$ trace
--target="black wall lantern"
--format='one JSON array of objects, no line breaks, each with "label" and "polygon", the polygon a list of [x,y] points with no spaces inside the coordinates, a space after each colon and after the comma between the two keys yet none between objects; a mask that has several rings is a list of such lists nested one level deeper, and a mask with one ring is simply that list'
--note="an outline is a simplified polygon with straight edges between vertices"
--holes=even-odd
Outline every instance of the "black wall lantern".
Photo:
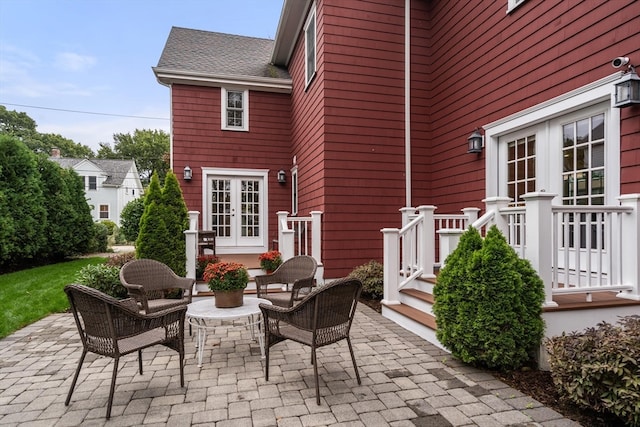
[{"label": "black wall lantern", "polygon": [[286,174],[284,170],[280,170],[277,174],[277,179],[278,183],[282,184],[286,183]]},{"label": "black wall lantern", "polygon": [[614,107],[621,108],[627,107],[636,104],[640,104],[640,79],[635,71],[635,67],[629,66],[628,71],[623,74],[620,79],[615,82],[615,102]]},{"label": "black wall lantern", "polygon": [[183,173],[183,179],[186,181],[191,181],[192,177],[192,170],[187,164],[184,168]]},{"label": "black wall lantern", "polygon": [[482,153],[484,138],[477,127],[472,134],[468,138],[468,149],[467,153]]}]

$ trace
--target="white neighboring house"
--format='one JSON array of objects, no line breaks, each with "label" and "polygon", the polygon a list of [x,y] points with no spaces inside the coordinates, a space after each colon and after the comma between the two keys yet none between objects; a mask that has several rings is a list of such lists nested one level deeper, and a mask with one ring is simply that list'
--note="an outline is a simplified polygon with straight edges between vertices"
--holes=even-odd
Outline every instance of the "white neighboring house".
[{"label": "white neighboring house", "polygon": [[110,220],[120,226],[120,218],[123,208],[131,201],[143,195],[143,189],[134,160],[81,159],[60,157],[59,150],[53,150],[50,159],[63,167],[72,169],[83,178],[87,201],[90,206],[94,221],[105,220]]}]

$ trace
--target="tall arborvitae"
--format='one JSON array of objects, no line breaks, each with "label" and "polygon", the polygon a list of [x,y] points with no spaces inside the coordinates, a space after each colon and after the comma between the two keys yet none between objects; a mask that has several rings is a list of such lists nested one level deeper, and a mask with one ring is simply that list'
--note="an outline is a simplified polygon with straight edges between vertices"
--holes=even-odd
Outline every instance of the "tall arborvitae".
[{"label": "tall arborvitae", "polygon": [[169,171],[166,176],[162,193],[165,209],[165,224],[167,229],[169,241],[166,242],[173,254],[170,266],[178,275],[184,275],[186,272],[186,249],[184,232],[188,227],[188,212],[178,180],[173,172]]}]

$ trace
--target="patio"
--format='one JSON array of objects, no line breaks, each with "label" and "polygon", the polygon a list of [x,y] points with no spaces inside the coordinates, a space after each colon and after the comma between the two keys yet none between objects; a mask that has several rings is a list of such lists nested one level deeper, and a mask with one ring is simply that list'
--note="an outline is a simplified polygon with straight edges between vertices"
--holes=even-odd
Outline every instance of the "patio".
[{"label": "patio", "polygon": [[124,357],[119,370],[111,420],[104,419],[113,359],[88,355],[69,407],[64,402],[81,351],[81,343],[71,314],[54,314],[31,325],[0,341],[0,425],[24,426],[129,425],[295,426],[351,425],[356,426],[579,426],[572,421],[482,371],[458,363],[446,353],[361,304],[358,308],[351,334],[362,380],[361,387],[356,383],[346,342],[318,349],[322,405],[316,405],[309,349],[288,341],[272,347],[270,381],[266,383],[258,343],[250,340],[250,330],[223,324],[208,340],[201,369],[196,366],[195,336],[186,335],[185,389],[180,388],[177,354],[158,345],[143,352],[144,375],[138,375],[135,354]]}]

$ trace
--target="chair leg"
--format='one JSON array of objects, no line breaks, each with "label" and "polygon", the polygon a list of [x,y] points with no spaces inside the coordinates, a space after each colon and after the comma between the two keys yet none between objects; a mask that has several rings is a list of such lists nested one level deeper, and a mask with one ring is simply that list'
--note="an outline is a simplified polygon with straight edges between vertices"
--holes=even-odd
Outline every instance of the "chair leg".
[{"label": "chair leg", "polygon": [[143,372],[142,357],[142,350],[138,350],[138,356],[139,368],[139,372],[142,376]]},{"label": "chair leg", "polygon": [[119,362],[119,357],[115,357],[114,360],[114,366],[112,376],[111,386],[109,395],[108,406],[106,416],[107,419],[109,419],[111,414],[112,404],[114,393],[117,373]]},{"label": "chair leg", "polygon": [[264,344],[265,346],[265,381],[269,381],[269,360],[270,346],[268,342],[268,337],[267,337]]},{"label": "chair leg", "polygon": [[314,369],[315,386],[316,392],[316,397],[317,405],[320,405],[319,386],[318,371],[315,346],[313,346],[312,349],[312,358]]},{"label": "chair leg", "polygon": [[87,349],[83,347],[83,351],[81,356],[71,385],[65,402],[65,406],[68,406],[79,375],[83,362],[87,353]]},{"label": "chair leg", "polygon": [[358,384],[360,385],[361,381],[359,373],[354,354],[351,342],[349,337],[347,335],[347,338],[346,338],[350,352],[355,372],[357,379]]},{"label": "chair leg", "polygon": [[184,387],[184,360],[185,356],[184,347],[184,343],[182,342],[178,345],[180,345],[179,358],[180,356],[180,379],[181,387]]}]

